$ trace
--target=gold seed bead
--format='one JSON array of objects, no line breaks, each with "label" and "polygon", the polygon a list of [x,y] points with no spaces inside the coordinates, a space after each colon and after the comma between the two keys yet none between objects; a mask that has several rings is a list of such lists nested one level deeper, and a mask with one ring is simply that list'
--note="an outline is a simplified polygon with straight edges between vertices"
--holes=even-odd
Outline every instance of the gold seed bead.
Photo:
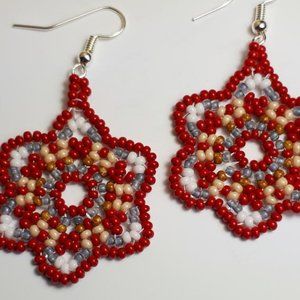
[{"label": "gold seed bead", "polygon": [[265,115],[264,115],[260,117],[260,121],[264,123],[267,123],[269,121],[269,117]]},{"label": "gold seed bead", "polygon": [[281,124],[277,124],[275,128],[275,130],[279,135],[284,133],[284,128]]},{"label": "gold seed bead", "polygon": [[100,225],[102,220],[101,217],[98,215],[97,215],[93,217],[92,220],[92,224],[95,226],[99,225],[99,223]]},{"label": "gold seed bead", "polygon": [[47,164],[47,169],[50,173],[51,172],[56,168],[55,162],[51,162]]},{"label": "gold seed bead", "polygon": [[226,181],[227,180],[227,176],[225,172],[226,171],[218,171],[217,176],[219,180]]},{"label": "gold seed bead", "polygon": [[59,224],[56,228],[56,230],[60,233],[62,233],[66,231],[67,229],[67,227],[65,225],[61,224]]},{"label": "gold seed bead", "polygon": [[85,229],[83,225],[81,224],[80,224],[76,226],[75,229],[78,233],[80,233],[84,231]]},{"label": "gold seed bead", "polygon": [[214,156],[214,162],[217,164],[221,164],[223,160],[222,159],[222,154],[218,153],[215,153]]},{"label": "gold seed bead", "polygon": [[104,210],[108,210],[112,208],[112,203],[108,201],[105,201],[102,206]]},{"label": "gold seed bead", "polygon": [[88,156],[87,156],[83,159],[83,163],[88,166],[91,166],[93,164],[93,160]]},{"label": "gold seed bead", "polygon": [[244,114],[242,117],[245,122],[250,121],[251,120],[251,116],[248,114]]},{"label": "gold seed bead", "polygon": [[260,189],[261,187],[262,189],[268,186],[267,182],[264,180],[261,180],[257,181],[257,183]]},{"label": "gold seed bead", "polygon": [[114,190],[114,183],[112,182],[108,182],[106,185],[106,190],[109,192],[113,192]]},{"label": "gold seed bead", "polygon": [[41,178],[36,181],[36,185],[37,187],[41,187],[45,184],[46,180],[43,178]]},{"label": "gold seed bead", "polygon": [[38,197],[35,196],[33,199],[33,203],[38,206],[41,206],[42,204],[42,200]]},{"label": "gold seed bead", "polygon": [[99,168],[99,172],[102,177],[105,177],[107,174],[107,169],[104,167],[100,166]]},{"label": "gold seed bead", "polygon": [[284,143],[284,147],[288,150],[294,149],[293,148],[293,144],[290,140],[286,140]]},{"label": "gold seed bead", "polygon": [[48,211],[44,211],[41,213],[41,217],[44,221],[48,221],[51,217],[50,213]]},{"label": "gold seed bead", "polygon": [[293,159],[289,158],[285,160],[284,165],[284,166],[288,168],[292,167],[292,160]]},{"label": "gold seed bead", "polygon": [[283,170],[279,169],[275,171],[274,174],[273,174],[276,179],[278,179],[284,176],[285,174],[285,172]]},{"label": "gold seed bead", "polygon": [[65,157],[63,160],[66,165],[69,165],[73,164],[74,160],[70,157]]},{"label": "gold seed bead", "polygon": [[233,131],[234,127],[235,129],[235,124],[231,122],[226,125],[226,128],[229,132]]}]

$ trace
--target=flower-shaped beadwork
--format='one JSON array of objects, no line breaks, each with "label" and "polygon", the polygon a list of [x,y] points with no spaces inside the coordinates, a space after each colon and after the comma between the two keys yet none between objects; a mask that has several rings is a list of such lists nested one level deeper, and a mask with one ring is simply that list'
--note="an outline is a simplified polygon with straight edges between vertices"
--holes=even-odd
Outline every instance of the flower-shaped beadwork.
[{"label": "flower-shaped beadwork", "polygon": [[[214,209],[217,215],[234,234],[245,239],[258,238],[260,234],[277,228],[277,224],[282,218],[283,212],[288,211],[300,213],[300,99],[291,98],[286,87],[284,87],[268,61],[265,47],[253,42],[249,46],[250,51],[243,67],[231,77],[224,90],[218,91],[213,90],[200,92],[191,96],[185,96],[176,106],[173,115],[175,126],[175,131],[184,146],[172,160],[171,174],[169,179],[171,188],[177,198],[183,202],[186,207],[201,210],[206,207]],[[243,149],[249,141],[254,141],[260,146],[263,156],[261,160],[249,159]]]},{"label": "flower-shaped beadwork", "polygon": [[[154,175],[158,166],[155,155],[149,147],[123,138],[118,139],[111,136],[103,120],[98,117],[87,101],[91,93],[87,79],[71,74],[68,107],[58,116],[53,124],[53,130],[45,134],[38,131],[33,133],[27,132],[2,144],[0,155],[0,247],[8,251],[22,252],[27,249],[32,251],[39,271],[53,282],[62,284],[75,283],[97,264],[100,257],[123,259],[125,256],[140,252],[150,244],[149,240],[153,235],[148,206],[145,202],[146,194],[151,191],[151,185],[155,183]],[[76,205],[67,205],[63,197],[63,192],[69,184],[80,184],[87,191],[83,200]]]}]

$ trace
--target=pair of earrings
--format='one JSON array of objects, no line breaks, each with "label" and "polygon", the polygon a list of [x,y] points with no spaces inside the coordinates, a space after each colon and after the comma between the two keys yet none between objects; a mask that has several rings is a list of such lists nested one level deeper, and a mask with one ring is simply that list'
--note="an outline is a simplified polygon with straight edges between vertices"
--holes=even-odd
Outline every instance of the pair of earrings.
[{"label": "pair of earrings", "polygon": [[[27,132],[9,140],[1,145],[0,160],[0,205],[1,209],[0,224],[0,247],[8,251],[24,252],[28,248],[34,255],[39,272],[53,282],[62,284],[75,283],[98,263],[99,258],[121,259],[128,255],[140,252],[150,244],[153,233],[148,206],[144,200],[155,181],[154,175],[158,166],[155,155],[148,146],[122,138],[113,137],[105,123],[90,106],[88,99],[91,93],[86,73],[97,40],[114,38],[124,30],[126,23],[124,15],[114,7],[102,7],[49,27],[18,25],[14,27],[44,30],[52,29],[100,10],[109,10],[117,14],[121,21],[121,29],[110,35],[96,35],[90,37],[84,50],[79,56],[79,62],[74,66],[70,79],[67,107],[53,122],[53,129],[47,133]],[[186,207],[202,210],[207,207],[214,209],[216,213],[235,234],[245,239],[260,237],[261,233],[275,229],[285,211],[300,212],[300,99],[291,98],[268,61],[265,47],[262,45],[266,39],[265,5],[273,0],[259,4],[253,25],[254,39],[250,44],[248,56],[242,68],[233,75],[221,91],[210,90],[184,97],[176,106],[173,114],[176,133],[183,145],[171,162],[170,187]],[[79,205],[67,205],[63,198],[63,192],[70,183],[80,184],[86,189],[86,196]],[[248,160],[242,148],[251,140],[259,142],[264,154],[262,161]],[[213,10],[194,19],[195,20],[220,9],[232,2],[232,0]]]}]

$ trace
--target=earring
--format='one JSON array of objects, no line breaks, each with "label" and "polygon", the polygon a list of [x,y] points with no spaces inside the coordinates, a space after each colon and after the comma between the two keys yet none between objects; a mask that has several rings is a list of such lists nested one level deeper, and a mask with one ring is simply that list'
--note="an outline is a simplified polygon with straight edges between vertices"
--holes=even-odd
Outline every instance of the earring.
[{"label": "earring", "polygon": [[[296,99],[290,96],[286,87],[280,82],[267,57],[266,49],[263,45],[266,39],[266,23],[265,18],[266,4],[273,2],[273,0],[264,2],[256,7],[256,15],[252,27],[254,38],[249,47],[249,53],[241,69],[230,78],[222,91],[205,90],[191,96],[186,96],[176,105],[173,115],[175,131],[183,145],[171,162],[170,186],[177,198],[188,208],[199,210],[210,207],[216,214],[235,235],[244,239],[256,239],[263,233],[277,228],[277,224],[282,218],[283,213],[289,211],[300,213],[300,97]],[[246,144],[255,141],[260,147],[263,159],[257,160],[248,158],[244,151]],[[232,0],[211,11],[193,19],[194,21],[227,6]]]},{"label": "earring", "polygon": [[[13,25],[19,28],[43,30],[53,29],[98,11],[108,10],[118,15],[121,22],[121,29],[110,35],[91,35],[84,50],[80,53],[78,63],[74,67],[70,79],[67,106],[53,123],[53,129],[46,133],[38,131],[25,133],[9,140],[1,145],[0,160],[0,214],[0,247],[8,251],[22,252],[28,250],[32,251],[38,271],[52,282],[62,284],[75,283],[80,279],[93,267],[97,265],[99,258],[122,259],[126,256],[140,252],[150,244],[149,240],[153,235],[148,206],[145,202],[146,194],[151,191],[151,185],[155,183],[154,175],[158,166],[155,155],[148,146],[123,138],[114,138],[105,123],[90,106],[88,99],[91,93],[86,73],[97,40],[114,38],[123,32],[127,23],[124,16],[119,10],[112,7],[101,7],[51,26]],[[83,186],[86,192],[84,199],[77,205],[67,205],[63,197],[63,192],[71,182]]]}]

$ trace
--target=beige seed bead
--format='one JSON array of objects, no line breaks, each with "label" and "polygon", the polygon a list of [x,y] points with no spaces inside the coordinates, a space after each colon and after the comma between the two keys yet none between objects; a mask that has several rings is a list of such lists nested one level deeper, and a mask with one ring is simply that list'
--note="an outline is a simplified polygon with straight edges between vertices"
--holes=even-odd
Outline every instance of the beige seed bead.
[{"label": "beige seed bead", "polygon": [[125,184],[123,188],[124,193],[127,194],[131,194],[129,195],[133,194],[133,187],[132,189],[131,185],[127,184]]},{"label": "beige seed bead", "polygon": [[45,242],[45,245],[49,247],[55,247],[57,243],[55,240],[51,239],[47,239]]},{"label": "beige seed bead", "polygon": [[115,192],[117,196],[122,196],[123,194],[123,185],[119,184],[115,184],[114,189],[115,187]]},{"label": "beige seed bead", "polygon": [[33,193],[28,193],[25,195],[25,199],[26,203],[30,203],[29,204],[33,203],[33,199],[34,195]]},{"label": "beige seed bead", "polygon": [[29,180],[27,184],[27,186],[28,190],[32,192],[33,191],[35,190],[36,186],[36,181],[34,180]]},{"label": "beige seed bead", "polygon": [[54,240],[58,240],[60,235],[60,234],[57,230],[53,229],[52,228],[49,232],[50,237]]},{"label": "beige seed bead", "polygon": [[284,117],[280,116],[276,118],[277,123],[278,123],[283,126],[285,126],[288,122],[288,120]]},{"label": "beige seed bead", "polygon": [[267,109],[265,113],[266,113],[267,116],[271,119],[275,119],[276,118],[276,114],[275,111],[271,110],[272,109]]},{"label": "beige seed bead", "polygon": [[32,225],[29,229],[30,233],[32,237],[37,237],[40,231],[37,225]]},{"label": "beige seed bead", "polygon": [[212,148],[210,148],[206,150],[205,153],[206,159],[212,161],[214,158],[214,150],[213,152]]},{"label": "beige seed bead", "polygon": [[196,153],[197,157],[199,161],[205,161],[206,157],[205,152],[202,150],[198,150]]},{"label": "beige seed bead", "polygon": [[29,179],[27,177],[23,177],[18,181],[18,185],[23,187],[24,186],[28,183]]},{"label": "beige seed bead", "polygon": [[232,185],[232,189],[238,193],[242,193],[243,189],[243,186],[240,184],[236,182],[235,181]]},{"label": "beige seed bead", "polygon": [[284,189],[288,183],[287,179],[284,177],[279,178],[276,182],[276,187],[279,189]]},{"label": "beige seed bead", "polygon": [[65,149],[61,149],[63,150],[59,150],[56,155],[58,159],[62,159],[68,156],[69,151]]},{"label": "beige seed bead", "polygon": [[43,157],[44,156],[48,155],[50,151],[48,147],[49,146],[43,145],[41,148],[40,153]]},{"label": "beige seed bead", "polygon": [[233,111],[235,112],[233,113],[234,117],[238,118],[242,117],[245,113],[245,109],[243,107],[239,107]]},{"label": "beige seed bead", "polygon": [[222,125],[225,126],[232,121],[232,117],[229,115],[224,115],[224,117],[222,119]]},{"label": "beige seed bead", "polygon": [[95,227],[92,229],[93,234],[94,233],[95,234],[99,234],[103,232],[104,230],[104,229],[103,225],[99,225]]},{"label": "beige seed bead", "polygon": [[279,106],[279,103],[274,101],[270,101],[268,105],[268,108],[272,110],[276,110]]},{"label": "beige seed bead", "polygon": [[201,142],[205,142],[207,140],[208,136],[206,133],[201,133],[198,138],[198,141]]},{"label": "beige seed bead", "polygon": [[22,195],[18,195],[16,198],[16,203],[20,206],[24,206],[26,202],[25,201],[25,197]]},{"label": "beige seed bead", "polygon": [[100,156],[97,151],[91,151],[90,153],[89,151],[89,156],[95,161],[99,161],[100,160]]},{"label": "beige seed bead", "polygon": [[99,163],[100,166],[106,168],[107,169],[111,167],[112,165],[108,160],[102,159],[101,159]]},{"label": "beige seed bead", "polygon": [[220,179],[215,179],[213,182],[213,186],[214,186],[219,190],[221,190],[224,186],[224,185],[223,181],[219,180]]},{"label": "beige seed bead", "polygon": [[101,145],[103,144],[96,142],[98,143],[94,143],[92,146],[92,150],[94,151],[98,151],[101,150],[103,146]]},{"label": "beige seed bead", "polygon": [[107,231],[103,231],[100,235],[100,239],[102,243],[105,243],[107,240],[109,236],[109,233]]},{"label": "beige seed bead", "polygon": [[64,140],[58,140],[57,143],[58,147],[63,149],[67,149],[68,147],[68,142]]},{"label": "beige seed bead", "polygon": [[56,160],[56,158],[54,154],[47,154],[44,159],[47,164],[51,162],[55,162]]},{"label": "beige seed bead", "polygon": [[117,199],[113,201],[113,208],[116,210],[120,210],[122,205],[122,201],[119,199]]},{"label": "beige seed bead", "polygon": [[294,189],[293,185],[289,184],[285,186],[284,191],[285,194],[288,195],[293,194],[291,193],[295,190]]},{"label": "beige seed bead", "polygon": [[224,106],[220,106],[222,107],[219,107],[217,111],[217,115],[220,117],[223,117],[225,115],[226,109]]},{"label": "beige seed bead", "polygon": [[276,198],[272,196],[267,196],[266,199],[266,201],[268,204],[275,205],[277,202]]},{"label": "beige seed bead", "polygon": [[244,101],[240,99],[235,99],[232,101],[232,105],[236,107],[242,107],[244,105]]},{"label": "beige seed bead", "polygon": [[48,227],[48,223],[42,220],[40,220],[37,222],[37,226],[41,229],[44,230],[48,229],[49,225]]},{"label": "beige seed bead", "polygon": [[118,162],[117,161],[117,159],[114,153],[113,152],[109,152],[107,156],[108,160],[112,163]]},{"label": "beige seed bead", "polygon": [[80,235],[81,239],[84,239],[82,240],[89,238],[91,236],[92,232],[89,230],[84,230]]},{"label": "beige seed bead", "polygon": [[129,202],[124,202],[121,207],[121,210],[125,212],[127,212],[132,206],[133,205]]},{"label": "beige seed bead", "polygon": [[293,151],[295,155],[299,155],[300,153],[300,142],[295,142],[293,146]]},{"label": "beige seed bead", "polygon": [[213,186],[210,186],[208,189],[209,194],[213,196],[214,196],[218,195],[218,191],[217,187]]},{"label": "beige seed bead", "polygon": [[263,191],[265,196],[269,196],[273,194],[274,192],[274,187],[272,186],[267,186]]},{"label": "beige seed bead", "polygon": [[284,114],[285,118],[289,121],[294,120],[294,115],[292,111],[293,110],[287,109],[289,110],[286,110]]},{"label": "beige seed bead", "polygon": [[296,167],[300,167],[300,156],[296,156],[296,154],[293,158],[293,166]]},{"label": "beige seed bead", "polygon": [[229,192],[227,198],[228,196],[228,200],[229,199],[236,201],[239,199],[240,194],[234,191],[230,191],[232,192]]},{"label": "beige seed bead", "polygon": [[213,145],[215,142],[217,138],[218,137],[214,134],[210,134],[212,135],[209,135],[207,141],[209,144],[209,145]]},{"label": "beige seed bead", "polygon": [[81,241],[81,246],[86,249],[91,249],[93,246],[92,242],[90,240],[86,239],[85,239]]}]

